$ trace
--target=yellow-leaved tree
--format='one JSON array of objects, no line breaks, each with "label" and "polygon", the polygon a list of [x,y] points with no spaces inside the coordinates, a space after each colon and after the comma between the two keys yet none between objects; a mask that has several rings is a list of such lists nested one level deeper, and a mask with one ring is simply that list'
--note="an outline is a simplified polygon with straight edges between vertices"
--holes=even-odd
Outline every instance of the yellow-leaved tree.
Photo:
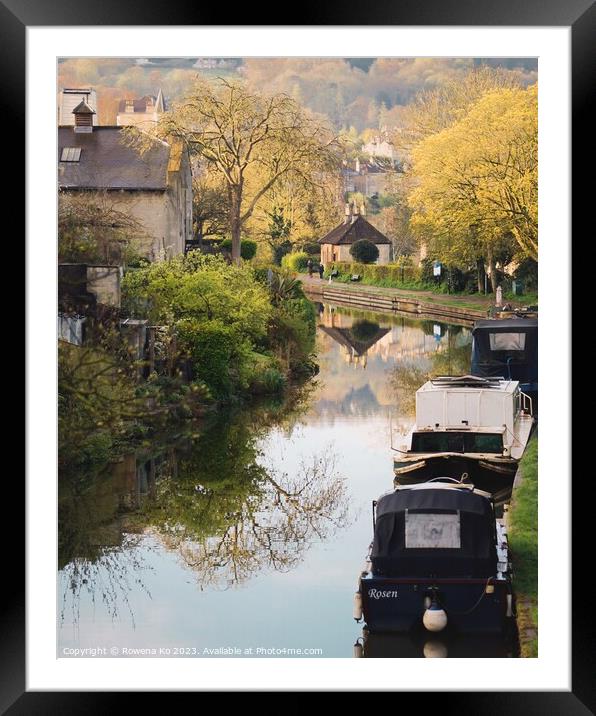
[{"label": "yellow-leaved tree", "polygon": [[538,207],[537,86],[533,85],[526,89],[516,88],[489,92],[479,99],[462,118],[440,132],[428,136],[415,147],[412,153],[412,172],[417,186],[408,197],[413,213],[412,222],[440,258],[460,264],[483,258],[494,277],[494,258],[505,242],[515,240],[518,254],[538,259]]}]

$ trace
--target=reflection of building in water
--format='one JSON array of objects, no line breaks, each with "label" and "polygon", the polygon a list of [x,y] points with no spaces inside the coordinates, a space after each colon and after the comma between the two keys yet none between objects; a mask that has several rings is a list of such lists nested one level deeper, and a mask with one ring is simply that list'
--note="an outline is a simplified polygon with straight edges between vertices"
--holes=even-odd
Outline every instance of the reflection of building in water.
[{"label": "reflection of building in water", "polygon": [[392,360],[398,362],[408,359],[422,357],[444,349],[443,340],[437,341],[435,337],[427,335],[418,327],[410,326],[393,326],[370,350],[371,355],[377,355],[385,362]]},{"label": "reflection of building in water", "polygon": [[402,324],[384,328],[375,322],[366,318],[354,320],[353,316],[338,312],[333,306],[325,305],[321,317],[321,330],[331,337],[342,346],[342,354],[348,363],[366,367],[369,356],[377,356],[384,362],[392,361],[396,362],[416,358],[420,358],[444,349],[446,336],[427,335],[419,326]]},{"label": "reflection of building in water", "polygon": [[[321,330],[340,344],[342,356],[346,362],[366,369],[368,351],[389,332],[390,328],[381,328],[378,323],[364,319],[355,321],[351,319],[345,321],[345,316],[330,311],[323,314],[323,324],[320,326]],[[347,323],[349,325],[341,325]]]},{"label": "reflection of building in water", "polygon": [[127,454],[114,464],[112,473],[114,487],[118,496],[119,506],[119,512],[123,512],[140,509],[142,497],[153,492],[155,485],[155,472],[156,468],[154,459],[139,458],[136,454]]}]

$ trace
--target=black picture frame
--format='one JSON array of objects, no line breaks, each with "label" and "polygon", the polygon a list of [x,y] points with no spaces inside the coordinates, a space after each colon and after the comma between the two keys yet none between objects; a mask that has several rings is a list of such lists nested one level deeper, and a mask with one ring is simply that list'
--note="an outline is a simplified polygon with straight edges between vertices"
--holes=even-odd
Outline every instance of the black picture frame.
[{"label": "black picture frame", "polygon": [[[299,25],[514,26],[569,26],[572,34],[572,110],[574,194],[572,204],[575,227],[582,225],[581,216],[592,205],[590,173],[593,169],[590,152],[586,150],[594,115],[590,101],[594,93],[596,9],[592,0],[452,0],[397,0],[377,3],[300,3]],[[192,5],[177,0],[147,0],[141,5],[112,0],[95,3],[74,3],[69,0],[0,0],[0,48],[4,123],[13,144],[21,131],[25,147],[25,33],[28,26],[177,25],[228,25],[231,7]],[[593,602],[588,584],[593,582],[589,501],[591,470],[587,467],[579,476],[573,499],[572,692],[425,692],[423,706],[439,708],[441,713],[457,708],[460,713],[481,714],[553,714],[580,715],[596,712],[596,649]],[[17,548],[5,548],[5,570],[2,616],[0,702],[2,713],[14,714],[106,712],[117,702],[130,702],[123,694],[67,692],[29,692],[25,685],[25,621],[24,554],[18,548],[18,531],[11,537]],[[259,10],[249,4],[232,9],[237,26],[284,24],[268,9],[260,23]],[[13,478],[5,480],[6,504],[17,505],[24,497],[23,487]],[[14,180],[16,170],[11,166],[8,206],[25,205],[20,183]],[[586,315],[574,313],[577,328]],[[575,248],[574,261],[580,260],[580,247]],[[557,575],[554,569],[552,588],[557,589]],[[587,444],[576,435],[574,444]],[[556,529],[556,525],[544,525],[543,529]]]}]

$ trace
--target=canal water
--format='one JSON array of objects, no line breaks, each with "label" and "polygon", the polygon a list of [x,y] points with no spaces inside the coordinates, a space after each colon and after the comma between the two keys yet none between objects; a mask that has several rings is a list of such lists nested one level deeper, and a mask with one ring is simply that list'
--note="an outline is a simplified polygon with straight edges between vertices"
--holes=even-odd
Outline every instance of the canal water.
[{"label": "canal water", "polygon": [[[170,435],[116,461],[89,471],[59,476],[58,657],[73,655],[86,648],[105,648],[107,656],[350,657],[363,629],[352,618],[353,595],[372,534],[371,501],[393,486],[391,440],[414,421],[414,391],[431,375],[468,372],[471,334],[465,327],[317,304],[319,315],[317,334],[318,375],[282,403],[271,401],[217,415],[192,434]],[[512,647],[500,640],[459,641],[451,644],[412,637],[388,637],[365,642],[366,656],[512,656]]]}]

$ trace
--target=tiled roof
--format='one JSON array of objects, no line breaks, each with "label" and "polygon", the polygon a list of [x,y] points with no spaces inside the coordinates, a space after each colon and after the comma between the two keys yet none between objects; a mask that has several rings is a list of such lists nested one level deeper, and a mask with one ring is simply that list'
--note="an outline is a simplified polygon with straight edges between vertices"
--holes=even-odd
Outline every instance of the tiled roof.
[{"label": "tiled roof", "polygon": [[88,133],[77,133],[72,126],[65,126],[58,129],[58,159],[63,156],[62,152],[63,148],[81,148],[79,161],[62,162],[58,160],[58,177],[59,187],[63,189],[167,190],[167,173],[170,156],[170,146],[164,142],[155,139],[153,147],[142,155],[135,149],[122,142],[122,127],[101,126],[93,127],[93,131]]},{"label": "tiled roof", "polygon": [[343,223],[336,227],[322,238],[318,240],[318,244],[326,244],[339,245],[352,244],[359,240],[365,239],[377,245],[386,244],[391,244],[391,241],[365,219],[362,215],[358,215],[353,223]]},{"label": "tiled roof", "polygon": [[[141,98],[132,100],[132,104],[135,112],[145,113],[147,110],[147,105],[148,101],[151,101],[150,110],[152,112],[156,110],[157,98],[152,95],[148,95]],[[127,111],[127,107],[130,101],[130,100],[123,99],[119,101],[118,110],[119,113],[123,113]]]}]

